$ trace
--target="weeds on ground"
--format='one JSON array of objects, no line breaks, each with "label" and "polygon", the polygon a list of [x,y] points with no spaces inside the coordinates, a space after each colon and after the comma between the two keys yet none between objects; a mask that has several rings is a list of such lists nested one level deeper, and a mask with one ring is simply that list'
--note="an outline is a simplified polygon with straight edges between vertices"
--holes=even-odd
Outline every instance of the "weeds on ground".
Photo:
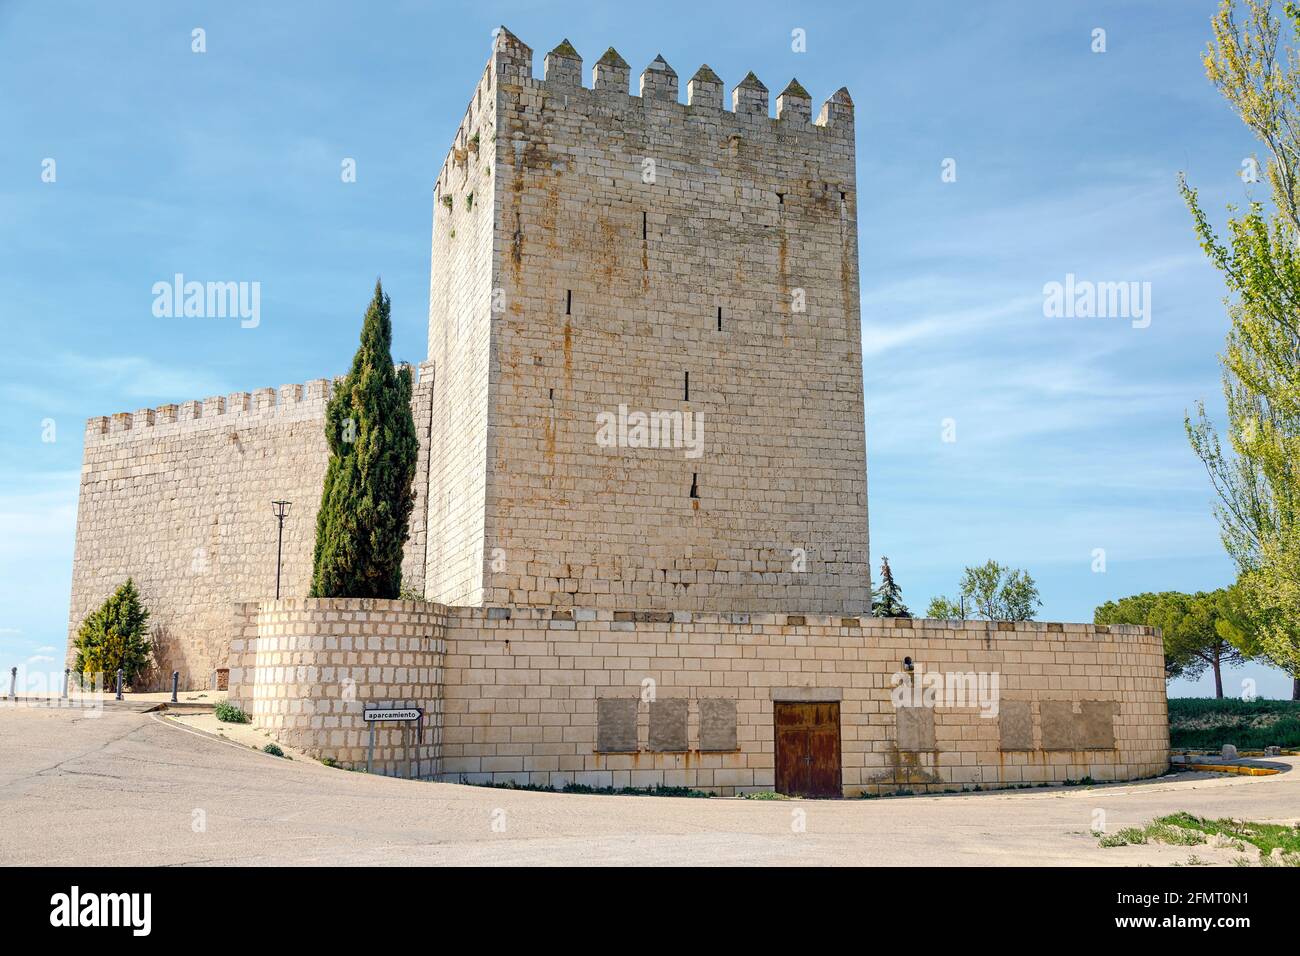
[{"label": "weeds on ground", "polygon": [[1282,824],[1259,823],[1229,819],[1212,819],[1201,818],[1185,812],[1181,812],[1160,818],[1156,822],[1200,832],[1207,835],[1216,835],[1241,843],[1249,843],[1258,849],[1262,856],[1268,856],[1277,848],[1284,854],[1300,854],[1300,827]]},{"label": "weeds on ground", "polygon": [[[1111,834],[1094,833],[1101,848],[1154,843],[1177,846],[1195,846],[1210,843],[1220,847],[1244,852],[1248,844],[1257,850],[1260,864],[1264,866],[1300,866],[1300,826],[1260,823],[1228,819],[1205,819],[1184,811],[1158,818],[1141,827],[1128,827]],[[1236,866],[1252,866],[1250,858],[1244,855],[1233,858],[1231,862]],[[1192,856],[1186,865],[1205,865],[1198,857]]]},{"label": "weeds on ground", "polygon": [[231,723],[249,723],[251,719],[250,715],[238,706],[228,701],[222,701],[215,706],[214,713],[219,721]]},{"label": "weeds on ground", "polygon": [[529,783],[501,782],[485,782],[473,783],[462,776],[459,783],[487,788],[536,792],[597,795],[643,796],[661,796],[695,798],[711,798],[713,794],[687,787],[657,786],[646,788],[625,787],[621,788],[607,787],[594,787],[582,784],[570,783],[561,788]]}]

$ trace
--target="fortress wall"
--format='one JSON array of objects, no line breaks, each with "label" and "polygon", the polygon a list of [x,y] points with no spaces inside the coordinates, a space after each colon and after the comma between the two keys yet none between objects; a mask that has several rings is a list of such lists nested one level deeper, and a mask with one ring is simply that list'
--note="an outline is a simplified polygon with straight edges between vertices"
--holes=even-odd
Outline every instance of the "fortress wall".
[{"label": "fortress wall", "polygon": [[[214,668],[223,667],[230,638],[230,604],[275,596],[277,525],[270,503],[277,498],[293,502],[284,530],[281,588],[284,595],[304,596],[309,589],[316,520],[327,456],[322,417],[332,384],[327,378],[310,382],[238,393],[91,419],[87,422],[79,500],[69,624],[68,664],[76,659],[72,644],[82,619],[130,576],[136,581],[151,618],[158,668],[152,686],[168,685],[172,669],[180,672],[181,687],[211,687]],[[422,494],[416,503],[404,572],[418,591],[422,579],[424,541]],[[427,373],[418,384],[412,401],[422,441],[427,441],[430,385]]]},{"label": "fortress wall", "polygon": [[411,515],[402,568],[403,591],[424,595],[425,576],[428,553],[428,496],[433,420],[433,394],[436,375],[433,363],[425,362],[412,371],[416,374],[412,398],[412,410],[415,427],[420,443],[413,489],[415,498]]},{"label": "fortress wall", "polygon": [[495,132],[496,89],[490,69],[481,78],[438,178],[434,193],[429,322],[429,359],[438,369],[432,397],[432,431],[428,489],[427,598],[449,604],[476,604],[482,601],[483,535],[487,477],[487,450],[490,427],[488,385],[493,286],[491,274],[496,208],[495,182],[492,172]]},{"label": "fortress wall", "polygon": [[[443,778],[450,781],[528,783],[559,787],[571,782],[613,787],[688,786],[728,793],[774,787],[774,702],[778,700],[839,701],[844,794],[1019,786],[1089,777],[1100,782],[1161,774],[1169,764],[1162,640],[1157,632],[1139,627],[1029,623],[1009,624],[774,614],[719,614],[489,607],[449,609],[444,689]],[[894,707],[890,689],[907,656],[915,663],[911,682],[932,673],[998,675],[998,714],[985,717],[975,706]],[[602,700],[634,719],[633,745],[623,752],[599,752],[599,738],[620,728],[599,726]],[[657,751],[664,743],[674,716],[684,722],[677,748]],[[734,733],[734,746],[715,752],[719,731]]]},{"label": "fortress wall", "polygon": [[[794,87],[780,98],[777,118],[770,118],[768,92],[749,82],[734,91],[731,109],[723,109],[723,83],[704,67],[688,85],[688,103],[679,102],[678,79],[664,63],[642,73],[639,96],[629,94],[627,65],[609,54],[595,66],[595,89],[581,86],[581,61],[561,48],[546,57],[546,80],[532,78],[532,50],[502,33],[493,62],[498,84],[495,153],[497,222],[492,281],[504,294],[505,312],[492,316],[485,550],[502,549],[483,571],[482,603],[699,610],[862,613],[868,606],[869,584],[853,110],[846,92],[832,96],[813,123],[810,97]],[[704,447],[698,459],[677,448],[601,447],[597,416],[633,411],[703,415]]]}]

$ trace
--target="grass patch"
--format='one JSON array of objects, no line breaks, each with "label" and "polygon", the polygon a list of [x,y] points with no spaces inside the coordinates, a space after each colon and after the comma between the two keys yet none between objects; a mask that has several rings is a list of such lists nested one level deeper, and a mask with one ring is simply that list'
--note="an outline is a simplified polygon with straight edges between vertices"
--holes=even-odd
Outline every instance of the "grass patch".
[{"label": "grass patch", "polygon": [[1264,700],[1245,701],[1234,698],[1171,698],[1168,702],[1171,747],[1175,749],[1194,749],[1219,750],[1225,744],[1233,744],[1241,749],[1261,749],[1268,746],[1277,746],[1290,749],[1300,747],[1300,701]]},{"label": "grass patch", "polygon": [[1136,827],[1130,827],[1119,830],[1114,833],[1100,836],[1099,846],[1108,848],[1129,845],[1141,845],[1149,842],[1144,828]]},{"label": "grass patch", "polygon": [[218,720],[223,722],[244,724],[252,722],[249,714],[236,705],[228,701],[222,701],[215,706],[214,713]]},{"label": "grass patch", "polygon": [[747,793],[741,795],[743,799],[754,800],[771,800],[780,801],[793,799],[787,795],[778,793],[774,791],[760,791]]},{"label": "grass patch", "polygon": [[[1260,864],[1264,866],[1300,866],[1300,826],[1259,823],[1227,819],[1205,819],[1183,811],[1158,818],[1141,827],[1128,827],[1111,834],[1094,833],[1101,848],[1154,843],[1176,846],[1194,846],[1208,844],[1245,853],[1248,844],[1258,851]],[[1248,856],[1238,856],[1231,861],[1234,866],[1248,866],[1253,864]],[[1201,865],[1201,860],[1191,856],[1187,865]]]},{"label": "grass patch", "polygon": [[1105,848],[1153,843],[1180,846],[1192,846],[1204,844],[1208,841],[1205,833],[1183,828],[1179,825],[1169,821],[1173,818],[1161,818],[1141,827],[1127,827],[1110,834],[1104,835],[1094,832],[1099,837],[1098,845]]},{"label": "grass patch", "polygon": [[1217,835],[1242,844],[1250,844],[1257,848],[1263,857],[1270,855],[1274,849],[1281,849],[1284,854],[1300,854],[1300,827],[1278,824],[1257,823],[1230,819],[1204,819],[1185,812],[1158,818],[1153,825],[1165,825],[1198,832],[1205,835]]}]

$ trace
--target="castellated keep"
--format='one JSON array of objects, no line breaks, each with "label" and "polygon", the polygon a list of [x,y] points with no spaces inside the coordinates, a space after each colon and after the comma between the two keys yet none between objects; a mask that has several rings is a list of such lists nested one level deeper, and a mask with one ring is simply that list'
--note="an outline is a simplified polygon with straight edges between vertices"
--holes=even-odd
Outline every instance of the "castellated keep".
[{"label": "castellated keep", "polygon": [[[724,795],[765,790],[807,797],[946,790],[1153,776],[1169,766],[1161,635],[1146,627],[871,618],[853,101],[843,88],[814,108],[796,80],[769,103],[768,90],[752,72],[729,89],[704,65],[685,83],[658,57],[633,81],[627,64],[611,47],[584,78],[580,56],[566,40],[544,57],[544,79],[534,78],[532,50],[502,28],[441,169],[435,170],[427,359],[419,367],[412,408],[421,440],[402,600],[308,599],[315,521],[327,459],[322,416],[333,382],[328,378],[91,419],[85,441],[68,634],[130,575],[151,612],[158,680],[179,671],[183,687],[222,687],[273,740],[344,767],[444,781],[553,787],[692,787]],[[277,539],[271,501],[294,503],[284,529],[283,598],[274,599]],[[997,688],[996,694],[926,706],[922,678],[954,690]],[[418,712],[415,725],[366,722],[367,707]],[[337,342],[340,369],[353,343]]]},{"label": "castellated keep", "polygon": [[[427,359],[419,368],[413,408],[422,441],[416,505],[403,573],[405,588],[446,605],[526,605],[661,610],[863,613],[870,606],[853,105],[841,89],[812,118],[810,96],[794,81],[776,100],[777,119],[769,118],[768,91],[752,74],[736,87],[725,110],[722,81],[705,65],[688,81],[682,104],[677,74],[660,58],[641,75],[639,95],[629,95],[629,66],[611,49],[594,67],[592,88],[583,88],[579,56],[567,43],[545,57],[545,80],[532,78],[532,51],[503,29],[435,183]],[[294,502],[285,530],[282,592],[305,596],[326,454],[321,416],[332,382],[326,379],[91,419],[86,434],[69,632],[129,574],[136,579],[160,629],[160,668],[199,686],[222,664],[231,603],[273,596],[277,545],[271,500]],[[621,410],[633,421],[631,442],[597,442],[598,418]],[[654,446],[635,447],[638,414],[657,427]],[[688,427],[702,439],[696,456],[678,440]],[[340,341],[340,365],[353,344]]]}]

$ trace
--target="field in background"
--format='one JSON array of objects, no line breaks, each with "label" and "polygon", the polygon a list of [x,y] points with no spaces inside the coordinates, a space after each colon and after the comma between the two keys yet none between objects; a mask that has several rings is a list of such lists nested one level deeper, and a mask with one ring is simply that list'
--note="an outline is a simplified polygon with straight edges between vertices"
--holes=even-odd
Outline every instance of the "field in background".
[{"label": "field in background", "polygon": [[1170,730],[1170,746],[1174,749],[1219,749],[1225,744],[1232,744],[1239,748],[1258,749],[1273,745],[1288,748],[1300,748],[1300,701],[1258,699],[1250,702],[1232,698],[1169,698],[1168,703]]}]

